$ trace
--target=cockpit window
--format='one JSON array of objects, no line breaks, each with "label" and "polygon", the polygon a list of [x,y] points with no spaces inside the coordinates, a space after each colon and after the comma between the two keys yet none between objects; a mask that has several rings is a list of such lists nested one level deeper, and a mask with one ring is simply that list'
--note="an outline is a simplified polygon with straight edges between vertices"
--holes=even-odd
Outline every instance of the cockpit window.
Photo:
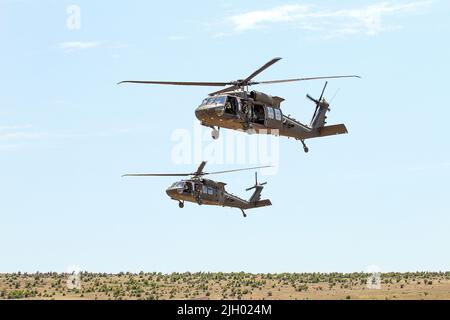
[{"label": "cockpit window", "polygon": [[183,182],[176,182],[172,184],[171,188],[184,188],[185,183]]},{"label": "cockpit window", "polygon": [[207,98],[203,100],[202,105],[209,105],[211,104],[224,105],[226,100],[226,96],[220,96],[216,97],[213,97]]},{"label": "cockpit window", "polygon": [[226,97],[224,96],[218,96],[220,97],[216,97],[214,103],[223,105],[224,104],[225,104]]}]

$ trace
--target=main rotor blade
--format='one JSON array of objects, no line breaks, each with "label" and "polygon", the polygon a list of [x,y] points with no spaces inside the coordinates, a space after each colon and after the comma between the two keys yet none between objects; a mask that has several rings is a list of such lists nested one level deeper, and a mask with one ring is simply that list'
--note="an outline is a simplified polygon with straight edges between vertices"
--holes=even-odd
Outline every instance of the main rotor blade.
[{"label": "main rotor blade", "polygon": [[207,163],[207,161],[202,161],[197,170],[195,174],[196,175],[201,175],[203,174],[203,170],[205,166]]},{"label": "main rotor blade", "polygon": [[255,71],[243,81],[244,85],[245,85],[246,82],[248,82],[263,71],[268,68],[275,63],[282,59],[283,58],[278,57],[271,60]]},{"label": "main rotor blade", "polygon": [[203,175],[218,174],[234,172],[248,170],[250,170],[262,168],[267,168],[272,166],[259,166],[257,167],[245,168],[232,170],[218,171],[206,173],[203,173]]},{"label": "main rotor blade", "polygon": [[336,97],[340,90],[340,88],[338,88],[336,92],[332,98],[331,99],[329,103],[329,104],[333,104],[332,103]]},{"label": "main rotor blade", "polygon": [[219,171],[211,172],[207,173],[202,171],[207,162],[203,161],[200,165],[196,172],[192,173],[149,173],[129,174],[125,174],[121,176],[124,177],[128,177],[132,176],[137,177],[141,177],[162,176],[191,176],[198,177],[206,175],[217,174],[227,173],[247,170],[251,170],[255,169],[271,167],[272,166],[262,166],[246,168],[231,170]]},{"label": "main rotor blade", "polygon": [[167,81],[142,81],[128,80],[126,81],[122,81],[117,84],[121,84],[125,83],[142,84],[150,84],[169,85],[192,86],[224,86],[232,84],[229,82],[187,82]]},{"label": "main rotor blade", "polygon": [[319,104],[319,101],[314,98],[308,94],[305,96],[310,100],[317,104]]},{"label": "main rotor blade", "polygon": [[150,174],[144,173],[142,174],[126,174],[122,175],[122,177],[133,176],[139,177],[156,176],[190,176],[196,174],[194,173],[186,173],[162,174]]},{"label": "main rotor blade", "polygon": [[321,94],[319,100],[318,98],[319,104],[321,102],[326,88],[328,83],[327,81],[324,86]]},{"label": "main rotor blade", "polygon": [[304,78],[288,79],[276,80],[266,81],[262,81],[254,82],[251,84],[271,84],[280,83],[293,82],[302,81],[315,80],[326,79],[345,78],[360,78],[360,76],[354,75],[345,75],[341,76],[331,76],[311,77]]},{"label": "main rotor blade", "polygon": [[236,85],[234,85],[211,93],[209,93],[209,96],[212,96],[228,92],[233,91],[238,89],[240,88]]}]

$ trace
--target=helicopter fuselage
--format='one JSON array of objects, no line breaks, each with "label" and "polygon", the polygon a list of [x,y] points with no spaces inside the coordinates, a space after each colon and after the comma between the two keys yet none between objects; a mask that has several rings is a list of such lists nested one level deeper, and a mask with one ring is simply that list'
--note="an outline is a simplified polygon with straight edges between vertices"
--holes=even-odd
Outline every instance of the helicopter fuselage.
[{"label": "helicopter fuselage", "polygon": [[172,199],[183,203],[186,201],[196,203],[202,205],[211,205],[244,209],[249,209],[263,206],[270,205],[270,200],[254,201],[250,202],[227,192],[225,189],[225,183],[201,178],[203,179],[191,179],[178,181],[174,183],[168,188],[166,190],[167,195]]},{"label": "helicopter fuselage", "polygon": [[278,97],[272,97],[263,93],[253,91],[249,93],[245,91],[239,91],[231,94],[212,96],[203,100],[200,106],[196,107],[195,114],[202,125],[213,128],[223,128],[235,130],[240,130],[251,134],[255,133],[279,135],[294,138],[298,140],[302,140],[330,135],[347,133],[346,125],[324,126],[314,128],[304,124],[289,116],[284,115],[280,107],[281,102],[285,99]]},{"label": "helicopter fuselage", "polygon": [[279,106],[284,99],[276,96],[272,96],[256,91],[248,91],[249,86],[264,84],[284,83],[325,79],[348,78],[360,78],[356,75],[338,75],[284,79],[265,81],[254,81],[255,77],[281,59],[279,56],[270,60],[247,77],[233,81],[217,82],[177,81],[155,81],[127,80],[118,83],[128,83],[187,86],[226,87],[210,94],[195,111],[196,116],[204,126],[211,127],[213,139],[219,139],[219,129],[224,128],[234,130],[240,130],[249,133],[278,135],[301,140],[305,152],[309,151],[304,141],[305,139],[348,133],[344,124],[326,126],[326,113],[329,109],[325,99],[322,99],[327,83],[326,82],[320,98],[316,100],[307,94],[309,99],[315,102],[316,108],[313,117],[309,126],[301,123],[290,116],[284,116]]}]

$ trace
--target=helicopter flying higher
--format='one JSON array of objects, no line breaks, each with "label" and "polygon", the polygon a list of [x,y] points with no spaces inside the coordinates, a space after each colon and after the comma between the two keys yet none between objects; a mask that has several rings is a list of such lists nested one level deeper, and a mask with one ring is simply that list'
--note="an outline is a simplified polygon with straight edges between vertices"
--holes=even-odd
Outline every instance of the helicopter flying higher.
[{"label": "helicopter flying higher", "polygon": [[171,186],[166,189],[166,193],[170,198],[179,202],[179,207],[183,209],[185,201],[201,204],[228,207],[239,208],[245,218],[247,216],[244,210],[249,209],[262,207],[271,205],[271,201],[267,199],[260,200],[263,187],[266,183],[258,183],[257,174],[255,171],[255,185],[245,190],[247,191],[256,189],[249,200],[245,200],[230,193],[225,190],[226,183],[203,178],[206,175],[228,173],[246,170],[250,170],[269,167],[265,166],[212,172],[204,172],[203,170],[207,162],[203,161],[194,173],[155,173],[133,174],[126,174],[122,177],[131,176],[190,176],[190,178],[175,182]]},{"label": "helicopter flying higher", "polygon": [[305,139],[348,133],[345,124],[326,126],[326,114],[329,110],[329,104],[323,96],[328,82],[326,82],[319,99],[315,99],[307,94],[307,98],[314,102],[316,106],[310,125],[303,124],[292,117],[284,115],[280,106],[284,99],[277,96],[273,96],[253,90],[249,92],[249,87],[254,85],[295,82],[321,79],[344,78],[360,78],[356,75],[346,75],[300,78],[265,81],[252,81],[256,76],[282,58],[274,58],[255,71],[247,78],[229,82],[185,82],[163,81],[140,81],[130,80],[119,82],[119,84],[126,83],[172,85],[193,86],[215,86],[219,87],[226,86],[226,88],[210,93],[195,110],[195,114],[203,126],[211,127],[213,139],[218,139],[220,128],[244,131],[248,133],[273,134],[294,138],[301,141],[305,152],[309,150],[305,143]]}]

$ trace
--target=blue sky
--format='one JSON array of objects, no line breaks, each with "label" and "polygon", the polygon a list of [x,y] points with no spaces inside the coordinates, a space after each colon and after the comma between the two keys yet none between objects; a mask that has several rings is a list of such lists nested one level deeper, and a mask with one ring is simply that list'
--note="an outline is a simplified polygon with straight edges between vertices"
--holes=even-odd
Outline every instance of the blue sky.
[{"label": "blue sky", "polygon": [[[450,143],[446,120],[450,115],[448,100],[450,4],[442,0],[338,1],[249,1],[147,2],[0,0],[0,38],[2,45],[0,107],[0,272],[27,271],[64,271],[73,264],[88,271],[246,271],[250,272],[363,271],[374,264],[384,271],[449,270],[450,217],[449,213]],[[360,74],[361,80],[330,80],[327,97],[340,90],[331,107],[329,123],[346,123],[350,134],[310,141],[310,154],[304,155],[300,142],[280,139],[278,174],[261,177],[269,182],[262,195],[272,198],[273,206],[248,212],[247,220],[235,209],[187,204],[182,211],[163,192],[173,178],[122,179],[123,172],[192,171],[198,163],[176,164],[171,160],[172,136],[175,129],[194,130],[194,109],[209,92],[208,88],[117,86],[116,82],[127,79],[225,81],[241,78],[275,56],[284,58],[257,78],[261,80],[332,74]],[[305,98],[306,93],[319,95],[323,81],[259,87],[261,91],[284,97],[283,110],[308,123],[314,108]],[[253,184],[253,171],[217,177],[234,193],[248,198],[244,188]],[[73,30],[67,26],[69,4],[80,7],[80,28]],[[242,165],[209,163],[207,170],[229,170]]]}]

